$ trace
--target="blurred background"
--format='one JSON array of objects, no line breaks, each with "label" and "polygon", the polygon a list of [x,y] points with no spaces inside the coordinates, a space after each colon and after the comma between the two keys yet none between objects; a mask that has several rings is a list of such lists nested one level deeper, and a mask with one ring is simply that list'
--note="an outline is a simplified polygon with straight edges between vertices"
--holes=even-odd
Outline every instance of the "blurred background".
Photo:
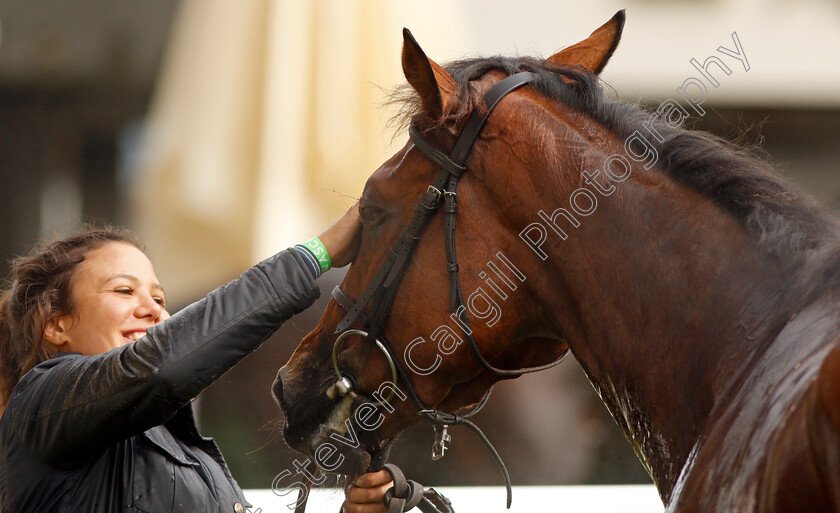
[{"label": "blurred background", "polygon": [[[840,46],[840,4],[830,0],[642,0],[573,2],[540,0],[497,1],[273,0],[1,0],[0,5],[0,255],[6,275],[8,260],[42,239],[65,235],[89,220],[123,224],[138,230],[176,311],[266,256],[315,235],[355,201],[370,173],[407,139],[385,127],[392,113],[383,105],[390,89],[404,81],[400,71],[401,28],[409,27],[428,55],[439,62],[476,54],[548,55],[587,36],[622,7],[628,10],[623,40],[601,78],[621,98],[653,106],[675,94],[685,78],[699,75],[688,60],[703,61],[720,46],[734,48],[731,35],[736,30],[750,65],[749,71],[725,57],[733,72],[709,92],[706,115],[694,121],[699,128],[762,145],[779,170],[833,208],[840,204],[840,72],[836,51]],[[514,484],[644,483],[649,479],[573,360],[557,368],[500,384],[478,421],[508,463]],[[268,392],[275,373],[314,324],[342,273],[334,270],[320,280],[324,298],[313,308],[289,322],[258,351],[204,392],[197,403],[202,432],[216,437],[239,483],[246,488],[269,488],[275,475],[291,466],[291,457],[276,430],[277,410]],[[430,461],[431,428],[410,429],[394,449],[393,459],[425,485],[501,484],[501,478],[490,456],[472,435],[455,428],[451,452],[437,464]]]}]

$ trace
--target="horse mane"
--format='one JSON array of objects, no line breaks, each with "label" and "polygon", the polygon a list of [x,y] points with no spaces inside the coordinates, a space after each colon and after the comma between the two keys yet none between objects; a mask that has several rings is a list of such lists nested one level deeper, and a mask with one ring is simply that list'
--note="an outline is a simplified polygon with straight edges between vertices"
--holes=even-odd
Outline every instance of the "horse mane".
[{"label": "horse mane", "polygon": [[[636,130],[645,135],[642,123],[648,120],[663,138],[661,142],[652,137],[646,138],[658,151],[657,168],[709,199],[736,218],[755,239],[758,246],[782,267],[792,280],[809,289],[801,291],[807,296],[840,285],[840,223],[823,207],[789,183],[766,162],[758,158],[754,148],[742,147],[705,132],[671,126],[638,105],[605,98],[598,77],[582,68],[559,67],[537,58],[496,56],[467,59],[448,63],[445,67],[459,85],[461,98],[455,111],[447,114],[441,123],[459,122],[475,108],[482,108],[481,98],[472,93],[468,83],[494,70],[508,75],[523,71],[533,72],[537,78],[530,84],[546,98],[559,102],[584,113],[622,139],[630,137]],[[421,111],[419,100],[409,86],[396,90],[392,102],[402,105],[402,112],[395,120],[402,124]]]}]

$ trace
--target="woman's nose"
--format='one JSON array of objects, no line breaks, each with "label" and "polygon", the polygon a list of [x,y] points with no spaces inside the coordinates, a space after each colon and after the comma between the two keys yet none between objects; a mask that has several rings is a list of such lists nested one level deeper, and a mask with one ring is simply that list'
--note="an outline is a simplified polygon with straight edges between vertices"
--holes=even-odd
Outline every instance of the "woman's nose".
[{"label": "woman's nose", "polygon": [[165,314],[168,317],[164,308],[155,298],[148,294],[141,295],[140,303],[135,311],[136,317],[151,317],[156,319]]}]

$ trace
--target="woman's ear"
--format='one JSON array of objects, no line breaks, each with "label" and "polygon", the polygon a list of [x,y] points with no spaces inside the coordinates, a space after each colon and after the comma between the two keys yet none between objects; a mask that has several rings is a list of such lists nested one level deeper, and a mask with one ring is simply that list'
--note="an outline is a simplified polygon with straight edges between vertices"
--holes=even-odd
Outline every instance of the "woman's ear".
[{"label": "woman's ear", "polygon": [[51,319],[47,322],[44,331],[44,339],[51,344],[58,350],[68,342],[67,331],[72,320],[70,315],[65,315],[63,316]]}]

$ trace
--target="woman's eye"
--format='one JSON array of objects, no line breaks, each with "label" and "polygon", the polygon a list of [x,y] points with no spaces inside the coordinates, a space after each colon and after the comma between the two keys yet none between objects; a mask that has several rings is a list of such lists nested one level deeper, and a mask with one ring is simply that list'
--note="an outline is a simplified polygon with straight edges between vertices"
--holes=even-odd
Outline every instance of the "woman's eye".
[{"label": "woman's eye", "polygon": [[125,288],[126,289],[116,289],[115,292],[122,294],[128,295],[132,294],[133,291],[134,290]]},{"label": "woman's eye", "polygon": [[160,298],[158,297],[159,298],[154,298],[154,301],[158,304],[163,307],[165,307],[165,300],[164,298]]}]

